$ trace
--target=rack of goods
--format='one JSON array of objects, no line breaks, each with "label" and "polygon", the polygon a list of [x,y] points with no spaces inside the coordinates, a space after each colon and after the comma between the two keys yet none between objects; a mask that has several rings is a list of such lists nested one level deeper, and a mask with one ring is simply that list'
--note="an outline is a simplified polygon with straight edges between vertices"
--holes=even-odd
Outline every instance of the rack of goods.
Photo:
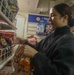
[{"label": "rack of goods", "polygon": [[[15,18],[19,8],[18,9],[18,5],[17,0],[0,0],[0,75],[5,75],[3,74],[7,75],[11,75],[7,73],[10,73],[6,71],[10,70],[10,69],[9,65],[8,67],[5,65],[8,65],[12,63],[12,60],[14,56],[13,50],[14,48],[13,47],[13,43],[14,35],[12,36],[12,34],[9,34],[9,35],[13,37],[10,37],[8,35],[8,33],[5,34],[4,32],[5,36],[1,33],[1,30],[5,30],[3,31],[8,30],[16,30],[16,27],[14,22],[15,20]],[[6,37],[7,35],[8,37]],[[11,69],[12,71],[12,68]]]},{"label": "rack of goods", "polygon": [[[17,0],[0,0],[0,29],[8,29],[6,30],[12,29],[16,29],[15,24],[13,23],[15,19],[15,17],[17,13],[19,8],[18,7]],[[14,1],[14,5],[13,3]],[[15,5],[15,3],[16,3],[16,4]]]}]

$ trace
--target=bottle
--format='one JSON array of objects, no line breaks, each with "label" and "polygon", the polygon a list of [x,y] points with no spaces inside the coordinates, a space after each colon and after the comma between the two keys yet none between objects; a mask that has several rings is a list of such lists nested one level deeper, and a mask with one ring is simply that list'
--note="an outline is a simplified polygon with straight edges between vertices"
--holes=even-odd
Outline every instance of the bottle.
[{"label": "bottle", "polygon": [[2,37],[1,36],[0,41],[2,48],[3,48],[7,47],[7,43],[4,37]]}]

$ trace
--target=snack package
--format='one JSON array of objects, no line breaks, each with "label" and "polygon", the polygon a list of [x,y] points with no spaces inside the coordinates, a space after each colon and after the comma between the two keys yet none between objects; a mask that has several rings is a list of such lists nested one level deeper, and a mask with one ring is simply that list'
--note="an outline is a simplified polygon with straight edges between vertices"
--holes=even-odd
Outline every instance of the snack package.
[{"label": "snack package", "polygon": [[25,72],[24,73],[24,75],[31,75],[31,68],[32,70],[31,66],[30,62],[31,62],[29,57],[25,57],[23,53],[25,52],[23,52],[24,50],[24,45],[23,45],[18,49],[18,53],[16,54],[14,60],[16,64],[17,62],[18,66],[17,73],[19,73],[21,71]]}]

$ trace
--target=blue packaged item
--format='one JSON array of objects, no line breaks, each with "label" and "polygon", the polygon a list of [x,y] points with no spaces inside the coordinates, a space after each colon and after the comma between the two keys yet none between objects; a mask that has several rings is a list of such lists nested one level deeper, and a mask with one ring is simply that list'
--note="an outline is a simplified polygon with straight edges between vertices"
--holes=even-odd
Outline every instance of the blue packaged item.
[{"label": "blue packaged item", "polygon": [[37,35],[44,35],[44,24],[45,26],[44,22],[39,22],[36,30]]}]

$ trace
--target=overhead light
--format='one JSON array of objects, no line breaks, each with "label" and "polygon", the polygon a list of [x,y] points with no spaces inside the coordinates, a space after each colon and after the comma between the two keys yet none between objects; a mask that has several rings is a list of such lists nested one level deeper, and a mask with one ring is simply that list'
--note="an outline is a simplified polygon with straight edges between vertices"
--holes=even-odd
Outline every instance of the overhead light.
[{"label": "overhead light", "polygon": [[48,8],[44,9],[42,8],[41,7],[40,12],[47,12],[48,10]]},{"label": "overhead light", "polygon": [[48,12],[50,10],[47,8],[37,8],[38,11],[43,12]]}]

